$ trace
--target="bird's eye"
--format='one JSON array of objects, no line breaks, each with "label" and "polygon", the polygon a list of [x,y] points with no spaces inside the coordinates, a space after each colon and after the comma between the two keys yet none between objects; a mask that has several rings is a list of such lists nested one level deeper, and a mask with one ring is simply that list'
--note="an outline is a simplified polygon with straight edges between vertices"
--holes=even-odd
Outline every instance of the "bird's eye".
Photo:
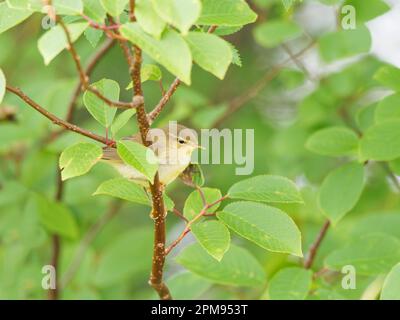
[{"label": "bird's eye", "polygon": [[185,142],[185,140],[180,138],[178,140],[179,145],[180,144],[184,144]]}]

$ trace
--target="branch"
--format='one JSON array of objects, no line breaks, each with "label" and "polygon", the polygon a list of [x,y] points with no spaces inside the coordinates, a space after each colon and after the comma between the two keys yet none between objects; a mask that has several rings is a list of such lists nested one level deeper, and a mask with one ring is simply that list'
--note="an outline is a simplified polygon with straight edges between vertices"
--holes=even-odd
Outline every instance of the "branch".
[{"label": "branch", "polygon": [[165,255],[168,255],[171,251],[171,250],[177,246],[190,231],[192,225],[198,220],[202,217],[206,215],[208,209],[228,198],[228,196],[223,196],[223,197],[217,200],[210,204],[205,204],[203,208],[198,215],[197,215],[191,220],[187,223],[185,228],[180,235],[165,251]]},{"label": "branch", "polygon": [[76,68],[79,74],[81,84],[83,89],[87,90],[95,94],[98,98],[102,100],[111,107],[126,109],[135,108],[139,105],[143,103],[143,98],[139,96],[134,98],[130,103],[127,102],[113,101],[104,96],[101,92],[96,89],[98,88],[89,85],[89,77],[85,72],[82,66],[81,62],[80,57],[77,53],[72,40],[69,30],[61,19],[59,19],[59,23],[63,30],[66,36],[68,44],[67,49],[71,54],[76,66]]},{"label": "branch", "polygon": [[318,250],[324,238],[325,237],[330,225],[330,221],[326,220],[317,237],[311,246],[308,253],[306,258],[304,261],[304,268],[309,269],[311,268],[315,259]]},{"label": "branch", "polygon": [[61,288],[65,288],[72,279],[77,271],[86,252],[89,246],[93,241],[98,234],[109,221],[115,217],[118,213],[123,203],[119,201],[116,201],[111,203],[110,207],[106,213],[94,224],[90,228],[83,238],[71,262],[63,276],[61,280]]},{"label": "branch", "polygon": [[281,63],[275,66],[258,81],[254,86],[250,87],[247,91],[230,101],[229,106],[225,113],[220,116],[214,123],[211,127],[217,127],[231,115],[234,113],[248,102],[257,96],[264,88],[268,84],[275,78],[285,66],[293,60],[291,59],[296,59],[300,57],[315,45],[315,41],[313,41],[304,48]]},{"label": "branch", "polygon": [[7,85],[6,90],[16,95],[22,100],[30,106],[50,120],[55,124],[64,128],[64,129],[78,133],[91,139],[102,143],[108,145],[115,145],[115,141],[106,138],[98,135],[90,131],[88,131],[82,128],[68,122],[59,118],[42,107],[30,98],[18,88],[10,87],[12,86]]}]

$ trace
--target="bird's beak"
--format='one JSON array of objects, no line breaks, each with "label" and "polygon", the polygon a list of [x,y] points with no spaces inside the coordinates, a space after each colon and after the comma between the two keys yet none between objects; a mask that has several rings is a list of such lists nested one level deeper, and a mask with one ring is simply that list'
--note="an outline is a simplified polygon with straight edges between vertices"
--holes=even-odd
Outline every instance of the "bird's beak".
[{"label": "bird's beak", "polygon": [[206,148],[200,145],[196,145],[195,148],[203,150],[207,149]]}]

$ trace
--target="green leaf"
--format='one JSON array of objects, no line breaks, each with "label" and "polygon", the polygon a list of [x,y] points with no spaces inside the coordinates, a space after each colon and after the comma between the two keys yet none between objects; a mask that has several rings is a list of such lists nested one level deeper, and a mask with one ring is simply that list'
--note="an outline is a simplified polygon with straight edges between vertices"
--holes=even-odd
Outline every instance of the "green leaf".
[{"label": "green leaf", "polygon": [[347,0],[343,5],[350,5],[354,7],[356,14],[357,23],[362,22],[366,22],[375,18],[385,13],[391,9],[384,1],[380,0],[369,0],[366,6],[364,0]]},{"label": "green leaf", "polygon": [[223,224],[218,221],[213,220],[209,221],[202,222],[195,224],[191,227],[191,231],[198,241],[203,248],[213,257],[220,262],[224,255],[229,248],[230,242],[230,234],[228,229]]},{"label": "green leaf", "polygon": [[114,137],[125,125],[126,125],[131,118],[136,112],[136,109],[129,109],[122,112],[117,116],[115,120],[111,126],[111,131]]},{"label": "green leaf", "polygon": [[342,30],[327,34],[322,36],[319,41],[319,51],[322,58],[327,62],[331,62],[335,60],[350,57],[357,54],[368,53],[370,50],[372,41],[370,31],[364,26],[360,26],[353,30]]},{"label": "green leaf", "polygon": [[227,42],[215,35],[207,33],[195,32],[189,32],[185,38],[191,50],[194,61],[205,70],[213,74],[221,80],[224,78],[233,57],[231,47]]},{"label": "green leaf", "polygon": [[260,287],[265,283],[265,274],[263,269],[259,263],[249,252],[242,248],[232,245],[226,253],[221,261],[217,261],[212,257],[198,244],[194,244],[185,248],[179,255],[176,260],[180,264],[190,271],[215,283],[227,285],[239,286]]},{"label": "green leaf", "polygon": [[157,13],[164,21],[180,30],[184,34],[186,34],[199,17],[201,12],[201,2],[198,0],[167,0],[161,1],[155,0],[151,0],[153,6]]},{"label": "green leaf", "polygon": [[174,275],[166,280],[166,284],[170,290],[171,294],[175,300],[193,300],[197,298],[207,291],[212,285],[209,281],[192,273],[184,271]]},{"label": "green leaf", "polygon": [[149,197],[146,193],[142,187],[130,180],[123,178],[116,178],[114,179],[108,180],[102,183],[92,195],[107,195],[135,203],[146,205],[151,205]]},{"label": "green leaf", "polygon": [[384,282],[380,298],[380,300],[400,300],[400,263],[396,264],[398,265],[395,265],[387,276]]},{"label": "green leaf", "polygon": [[219,26],[221,27],[217,27],[213,34],[220,36],[225,36],[233,34],[239,31],[244,27],[242,26],[235,26],[231,27],[227,26]]},{"label": "green leaf", "polygon": [[122,140],[117,143],[117,148],[118,154],[125,163],[131,166],[141,173],[151,182],[153,182],[154,177],[158,169],[158,159],[152,150],[138,143],[132,141]]},{"label": "green leaf", "polygon": [[41,222],[48,231],[55,234],[72,239],[76,239],[78,236],[78,228],[74,217],[70,211],[66,206],[62,204],[57,202],[51,201],[42,196],[37,194],[34,198],[37,213]]},{"label": "green leaf", "polygon": [[108,13],[112,16],[117,17],[123,12],[125,8],[129,1],[130,0],[100,0],[101,3],[103,7],[106,11]]},{"label": "green leaf", "polygon": [[152,35],[158,39],[160,38],[163,31],[164,31],[166,24],[164,20],[159,17],[155,10],[153,6],[152,1],[146,0],[137,0],[136,2],[135,15],[139,24],[144,31]]},{"label": "green leaf", "polygon": [[[77,15],[81,15],[83,12],[83,5],[82,0],[53,0],[52,3],[56,11],[57,15],[71,15],[69,16]],[[36,12],[47,13],[44,2],[41,0],[7,0],[8,7],[19,9],[19,10],[24,9],[29,10],[30,12],[34,11]]]},{"label": "green leaf", "polygon": [[[134,182],[130,180],[123,178],[113,178],[115,179],[108,180],[102,183],[92,195],[106,195],[110,196],[135,203],[142,204],[151,207],[152,205],[151,200],[151,196],[146,194],[143,188]],[[174,203],[168,196],[164,194],[164,202],[167,210],[171,211],[174,207]]]},{"label": "green leaf", "polygon": [[344,265],[353,265],[357,271],[357,275],[376,275],[388,272],[400,259],[400,241],[394,237],[382,234],[373,234],[353,240],[351,240],[349,244],[343,248],[336,250],[329,254],[325,260],[325,265],[331,269],[340,271]]},{"label": "green leaf", "polygon": [[191,163],[181,174],[179,177],[185,184],[191,187],[201,187],[203,186],[205,182],[204,175],[201,168],[198,164]]},{"label": "green leaf", "polygon": [[282,269],[276,273],[270,281],[268,289],[270,300],[304,300],[307,296],[311,288],[312,280],[312,271],[296,267]]},{"label": "green leaf", "polygon": [[103,31],[92,28],[87,28],[84,33],[85,37],[89,42],[93,48],[97,47],[98,44],[103,35]]},{"label": "green leaf", "polygon": [[306,143],[306,148],[311,151],[318,154],[330,156],[339,156],[352,155],[357,154],[358,150],[358,138],[357,134],[353,131],[349,129],[342,127],[330,127],[318,131],[312,134],[309,138]]},{"label": "green leaf", "polygon": [[387,161],[394,160],[400,157],[400,120],[395,120],[391,121],[386,121],[375,125],[369,128],[365,133],[362,138],[360,142],[360,153],[363,159],[367,160],[368,159],[378,161]]},{"label": "green leaf", "polygon": [[95,273],[95,283],[101,287],[109,287],[114,284],[124,284],[130,277],[139,276],[145,276],[146,272],[151,268],[151,263],[153,235],[151,229],[145,227],[141,227],[124,233],[121,235],[116,235],[111,243],[106,246],[102,251],[97,263],[98,267]]},{"label": "green leaf", "polygon": [[103,153],[101,147],[90,143],[79,143],[65,149],[62,153],[59,160],[59,166],[61,170],[62,180],[64,181],[70,178],[83,175],[87,173],[101,158]]},{"label": "green leaf", "polygon": [[32,15],[32,12],[28,10],[15,9],[8,7],[7,3],[3,2],[4,3],[0,3],[0,34],[15,26],[19,24],[25,20],[30,16]]},{"label": "green leaf", "polygon": [[285,42],[293,39],[301,35],[302,31],[300,27],[292,21],[282,20],[275,20],[266,22],[259,25],[254,29],[254,36],[257,42],[261,45],[267,48],[272,48],[277,46]]},{"label": "green leaf", "polygon": [[[38,48],[40,52],[44,59],[45,64],[47,65],[60,53],[68,47],[68,42],[64,31],[61,26],[57,25],[42,35],[38,41]],[[86,29],[88,27],[88,23],[84,22],[78,22],[76,23],[67,24],[66,26],[71,36],[72,41],[75,42],[82,34]]]},{"label": "green leaf", "polygon": [[192,56],[189,47],[181,36],[176,32],[172,30],[166,30],[160,40],[155,39],[143,31],[137,23],[129,23],[124,25],[120,28],[121,34],[132,42],[140,47],[152,58],[163,66],[174,75],[178,77],[187,84],[190,85],[191,81]]},{"label": "green leaf", "polygon": [[385,121],[396,120],[400,120],[400,93],[396,94],[394,94],[386,97],[382,100],[380,102],[376,108],[375,113],[375,122],[377,123],[381,123]]},{"label": "green leaf", "polygon": [[357,203],[363,190],[365,181],[364,174],[364,169],[363,165],[354,162],[343,165],[331,172],[323,181],[318,197],[319,205],[323,212],[335,226],[349,211],[351,211]]},{"label": "green leaf", "polygon": [[393,66],[386,66],[379,69],[374,76],[374,80],[375,79],[383,85],[387,87],[396,91],[400,91],[400,69],[397,68]]},{"label": "green leaf", "polygon": [[53,0],[52,3],[54,6],[55,10],[57,14],[70,15],[79,15],[83,13],[83,5],[82,0]]},{"label": "green leaf", "polygon": [[[201,212],[204,207],[203,201],[201,196],[199,192],[195,189],[188,197],[185,202],[183,213],[185,217],[189,220],[191,220],[197,215]],[[219,189],[207,188],[202,188],[203,193],[207,204],[213,203],[218,200],[222,197],[221,191]],[[220,202],[214,206],[208,209],[206,213],[212,213],[216,211],[220,205]]]},{"label": "green leaf", "polygon": [[4,97],[6,90],[6,79],[4,74],[1,68],[0,69],[0,104],[1,104],[4,98]]},{"label": "green leaf", "polygon": [[[153,64],[144,64],[141,70],[141,82],[143,83],[149,80],[152,81],[160,81],[162,78],[162,72],[158,66]],[[126,89],[128,90],[129,89],[133,88],[133,84],[134,83],[130,82]]]},{"label": "green leaf", "polygon": [[217,213],[218,219],[222,221],[231,229],[243,237],[255,243],[265,249],[275,252],[289,253],[298,256],[302,257],[301,240],[301,234],[298,228],[291,218],[284,212],[279,209],[260,203],[250,202],[234,202],[224,207],[222,211]]},{"label": "green leaf", "polygon": [[98,0],[85,0],[84,3],[84,14],[93,20],[97,22],[101,23],[105,20],[106,16],[106,11]]},{"label": "green leaf", "polygon": [[[117,110],[117,108],[111,107],[104,101],[95,94],[89,91],[85,91],[83,99],[85,106],[91,115],[102,125],[108,129],[112,123]],[[103,79],[91,85],[91,86],[96,88],[103,95],[110,100],[115,101],[119,100],[120,93],[120,89],[119,85],[116,81],[107,79]]]},{"label": "green leaf", "polygon": [[231,26],[240,26],[254,22],[257,18],[257,14],[252,10],[244,0],[221,0],[217,1],[213,0],[202,0],[202,10],[200,18],[198,19],[197,24],[204,25]]},{"label": "green leaf", "polygon": [[378,104],[374,103],[370,105],[368,105],[358,110],[357,114],[356,115],[356,121],[359,128],[363,131],[365,131],[375,123],[375,112],[377,105]]},{"label": "green leaf", "polygon": [[230,198],[272,203],[303,203],[303,200],[297,186],[290,180],[283,177],[271,175],[262,175],[250,178],[241,181],[235,184],[229,189],[228,194]]}]

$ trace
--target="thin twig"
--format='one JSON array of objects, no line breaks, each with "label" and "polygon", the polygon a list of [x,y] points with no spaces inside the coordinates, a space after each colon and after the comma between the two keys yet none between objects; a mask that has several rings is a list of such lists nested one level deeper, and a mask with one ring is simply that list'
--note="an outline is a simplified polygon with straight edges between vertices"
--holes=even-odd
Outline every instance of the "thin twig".
[{"label": "thin twig", "polygon": [[98,219],[96,223],[93,224],[84,236],[71,262],[63,276],[60,282],[61,288],[65,288],[70,282],[74,276],[80,265],[88,248],[95,238],[107,223],[116,216],[119,212],[122,206],[122,202],[116,201],[112,202],[109,208],[105,214]]},{"label": "thin twig", "polygon": [[55,124],[62,127],[67,130],[80,134],[89,138],[107,145],[115,145],[115,141],[106,138],[98,135],[90,131],[84,129],[68,122],[59,118],[42,107],[30,98],[23,92],[18,88],[12,87],[8,85],[6,86],[6,90],[16,95],[22,100],[30,106],[50,120]]},{"label": "thin twig", "polygon": [[314,261],[319,248],[322,242],[325,237],[330,225],[330,221],[326,220],[323,226],[319,232],[317,237],[311,246],[308,253],[306,258],[304,261],[304,268],[309,269],[312,267]]},{"label": "thin twig", "polygon": [[173,208],[172,212],[178,217],[186,222],[190,222],[189,221],[178,209],[174,208]]},{"label": "thin twig", "polygon": [[97,88],[93,86],[89,86],[89,78],[82,66],[80,57],[77,52],[73,43],[71,35],[67,27],[61,19],[57,21],[64,31],[67,39],[68,44],[67,49],[70,52],[76,66],[80,79],[81,84],[83,89],[87,90],[95,94],[98,98],[102,100],[111,107],[126,109],[135,108],[139,105],[143,103],[143,98],[140,96],[136,97],[130,102],[113,101],[102,94]]},{"label": "thin twig", "polygon": [[223,196],[223,197],[213,202],[214,203],[204,205],[203,209],[191,220],[186,224],[185,228],[175,241],[165,250],[165,255],[168,255],[171,251],[173,249],[177,246],[190,231],[192,225],[198,220],[205,215],[206,215],[208,209],[223,201],[229,197],[227,196]]},{"label": "thin twig", "polygon": [[229,106],[225,113],[220,116],[213,124],[212,127],[217,127],[221,125],[223,121],[224,121],[230,116],[242,107],[248,102],[257,96],[265,87],[269,83],[277,76],[285,66],[293,60],[291,59],[296,59],[300,57],[304,54],[315,45],[315,41],[313,41],[304,48],[281,63],[275,66],[260,79],[255,85],[251,87],[246,91],[235,98],[229,102]]}]

